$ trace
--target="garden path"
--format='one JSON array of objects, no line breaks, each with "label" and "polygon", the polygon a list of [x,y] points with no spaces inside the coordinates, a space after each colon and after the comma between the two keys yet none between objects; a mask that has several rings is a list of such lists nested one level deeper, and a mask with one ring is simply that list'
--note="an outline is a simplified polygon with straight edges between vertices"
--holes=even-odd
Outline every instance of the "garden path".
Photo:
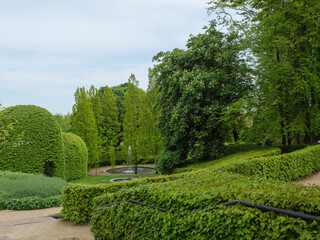
[{"label": "garden path", "polygon": [[314,184],[320,186],[320,171],[319,171],[314,174],[303,179],[301,179],[294,182],[299,183],[300,183],[307,186],[310,185]]},{"label": "garden path", "polygon": [[80,225],[75,226],[70,222],[59,219],[55,219],[48,216],[54,214],[58,214],[63,208],[59,207],[57,208],[52,208],[36,210],[16,211],[6,210],[0,211],[0,240],[93,240],[94,238],[90,231],[90,227],[88,224]]}]

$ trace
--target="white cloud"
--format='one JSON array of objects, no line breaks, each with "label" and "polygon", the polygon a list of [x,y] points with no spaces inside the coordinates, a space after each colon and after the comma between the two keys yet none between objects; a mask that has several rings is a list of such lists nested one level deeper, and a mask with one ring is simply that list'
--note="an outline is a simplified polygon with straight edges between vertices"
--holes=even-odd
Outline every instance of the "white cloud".
[{"label": "white cloud", "polygon": [[171,50],[176,47],[183,48],[189,35],[201,32],[204,25],[208,23],[206,12],[206,0],[138,0],[134,1],[124,0],[57,0],[53,1],[33,0],[0,0],[0,102],[6,106],[21,104],[33,104],[45,107],[53,113],[57,112],[66,113],[71,110],[73,103],[73,95],[77,87],[93,85],[98,88],[105,85],[114,86],[127,81],[131,73],[135,74],[140,83],[140,87],[146,90],[148,82],[148,67],[152,66],[151,59],[157,52]]}]

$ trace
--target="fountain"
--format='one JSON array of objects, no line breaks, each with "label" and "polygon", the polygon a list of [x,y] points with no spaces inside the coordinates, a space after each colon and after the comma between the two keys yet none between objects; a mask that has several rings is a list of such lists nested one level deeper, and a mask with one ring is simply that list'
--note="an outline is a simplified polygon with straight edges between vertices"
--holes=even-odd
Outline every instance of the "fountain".
[{"label": "fountain", "polygon": [[[134,175],[135,173],[135,171],[134,167],[132,163],[131,148],[131,146],[129,146],[128,149],[128,154],[127,165],[129,166],[121,167],[117,167],[114,169],[111,168],[109,169],[104,170],[104,172],[112,174],[125,175]],[[137,166],[137,172],[136,174],[148,174],[155,173],[155,169],[151,167],[139,166]]]}]

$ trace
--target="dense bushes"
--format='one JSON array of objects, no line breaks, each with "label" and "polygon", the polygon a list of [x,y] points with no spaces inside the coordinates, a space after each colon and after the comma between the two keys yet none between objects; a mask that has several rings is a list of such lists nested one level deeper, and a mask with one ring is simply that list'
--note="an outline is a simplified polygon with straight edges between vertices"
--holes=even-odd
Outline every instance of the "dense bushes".
[{"label": "dense bushes", "polygon": [[19,106],[10,107],[5,109],[0,112],[0,126],[5,126],[11,129],[3,129],[3,132],[8,132],[8,133],[5,139],[0,138],[0,170],[7,170],[30,173],[43,173],[49,176],[56,176],[64,178],[65,174],[65,167],[63,159],[62,147],[61,130],[54,116],[48,111],[40,107],[29,105],[17,105]]},{"label": "dense bushes", "polygon": [[18,209],[16,210],[31,209],[44,208],[57,206],[61,205],[62,195],[61,191],[63,187],[67,185],[66,181],[56,177],[46,177],[42,175],[37,175],[22,173],[16,173],[4,171],[5,172],[0,172],[0,208],[9,209]]},{"label": "dense bushes", "polygon": [[264,158],[249,160],[243,162],[230,164],[224,168],[228,171],[239,173],[247,175],[255,175],[270,178],[278,179],[288,181],[301,178],[310,175],[315,171],[320,169],[320,145],[310,146],[304,149],[293,152],[286,154]]},{"label": "dense bushes", "polygon": [[63,153],[65,164],[65,178],[67,181],[71,181],[77,179],[87,176],[88,154],[87,148],[85,144],[81,138],[73,134],[69,133],[62,133],[63,147]]},{"label": "dense bushes", "polygon": [[93,226],[91,230],[97,240],[108,239],[112,240],[121,239],[207,239],[290,239],[317,239],[320,228],[318,223],[314,223],[306,222],[300,219],[295,219],[284,216],[277,215],[271,212],[262,212],[258,210],[236,206],[234,207],[222,207],[216,210],[206,211],[202,211],[196,214],[190,215],[183,217],[169,213],[164,213],[157,210],[139,206],[133,206],[130,202],[110,207],[99,208],[94,214],[92,220]]},{"label": "dense bushes", "polygon": [[123,188],[113,194],[106,194],[95,198],[96,207],[92,217],[93,231],[97,239],[161,239],[165,238],[172,239],[256,239],[298,239],[308,236],[313,240],[320,230],[319,223],[309,223],[305,221],[271,213],[238,206],[230,207],[219,207],[215,210],[203,211],[184,217],[174,215],[170,213],[162,213],[156,210],[127,203],[110,207],[98,207],[104,204],[133,199],[149,204],[166,208],[172,211],[177,211],[185,215],[200,209],[215,207],[221,203],[237,199],[245,200],[260,204],[296,211],[302,211],[309,214],[320,215],[320,189],[316,187],[305,187],[294,183],[263,179],[218,171],[214,175],[209,169],[192,173],[189,177],[168,182],[140,185],[134,188]]}]

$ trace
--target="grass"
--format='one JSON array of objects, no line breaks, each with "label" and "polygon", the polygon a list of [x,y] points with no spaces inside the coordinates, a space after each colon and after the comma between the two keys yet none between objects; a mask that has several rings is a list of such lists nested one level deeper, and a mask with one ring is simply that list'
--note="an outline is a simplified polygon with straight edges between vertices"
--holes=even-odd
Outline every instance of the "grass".
[{"label": "grass", "polygon": [[35,196],[43,198],[58,195],[62,195],[61,191],[63,187],[67,185],[67,182],[59,178],[55,177],[47,177],[43,175],[37,174],[39,175],[32,174],[11,172],[9,171],[0,172],[0,187],[1,191],[5,193],[5,195],[11,198],[16,198],[33,197]]},{"label": "grass", "polygon": [[272,147],[266,147],[268,148],[263,147],[263,148],[232,154],[222,158],[206,162],[190,164],[184,167],[174,169],[174,173],[179,173],[197,170],[201,169],[214,167],[217,168],[233,163],[256,158],[269,156],[278,155],[281,153],[281,149]]},{"label": "grass", "polygon": [[145,175],[139,174],[141,175],[111,175],[95,176],[89,175],[84,178],[72,181],[72,183],[87,184],[96,184],[107,183],[111,183],[109,180],[116,178],[131,177],[143,178],[148,177],[152,177],[159,176],[159,174],[155,174]]}]

